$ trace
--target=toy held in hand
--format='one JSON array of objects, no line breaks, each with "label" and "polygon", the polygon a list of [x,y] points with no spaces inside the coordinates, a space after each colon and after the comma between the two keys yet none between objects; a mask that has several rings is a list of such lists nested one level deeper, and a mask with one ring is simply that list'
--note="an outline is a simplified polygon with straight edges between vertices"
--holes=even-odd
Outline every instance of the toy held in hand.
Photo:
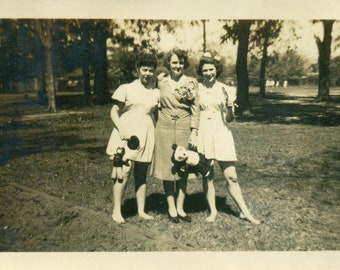
[{"label": "toy held in hand", "polygon": [[[125,147],[117,147],[116,152],[111,158],[113,162],[112,179],[115,181],[119,180],[117,181],[122,184],[123,178],[123,174],[122,169],[123,165],[125,166],[129,166],[128,159],[129,158],[125,155],[126,153]],[[125,140],[127,145],[128,149],[133,150],[135,150],[139,148],[139,140],[137,136],[131,136],[129,139]]]},{"label": "toy held in hand", "polygon": [[127,141],[127,145],[129,149],[134,150],[138,149],[140,145],[140,142],[137,136],[134,135],[130,137]]},{"label": "toy held in hand", "polygon": [[172,147],[174,151],[172,157],[172,161],[174,164],[173,169],[173,173],[180,171],[182,172],[186,172],[188,168],[188,166],[195,168],[203,177],[207,177],[212,176],[213,169],[212,164],[213,166],[213,160],[210,160],[206,159],[204,155],[200,153],[190,150],[188,150],[181,146],[178,146],[174,143]]}]

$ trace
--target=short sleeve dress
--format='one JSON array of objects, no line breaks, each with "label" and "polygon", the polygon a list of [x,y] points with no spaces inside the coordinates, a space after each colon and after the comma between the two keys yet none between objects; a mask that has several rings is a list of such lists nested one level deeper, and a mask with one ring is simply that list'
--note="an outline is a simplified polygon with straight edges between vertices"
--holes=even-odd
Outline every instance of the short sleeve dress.
[{"label": "short sleeve dress", "polygon": [[[137,79],[131,83],[122,85],[116,90],[112,96],[112,99],[122,102],[124,105],[120,118],[122,122],[126,127],[127,132],[131,135],[134,135],[138,137],[140,141],[140,148],[131,152],[129,159],[142,162],[151,162],[152,160],[154,149],[155,125],[155,121],[153,114],[159,103],[160,94],[158,88],[148,89],[143,86],[139,79]],[[123,146],[123,143],[120,137],[118,130],[114,127],[111,134],[106,151],[107,155],[115,155],[117,147]]]},{"label": "short sleeve dress", "polygon": [[[191,132],[191,128],[198,128],[199,122],[199,113],[197,89],[198,85],[196,79],[183,75],[177,83],[171,80],[169,76],[165,77],[158,82],[158,87],[160,90],[160,106],[156,128],[155,141],[155,150],[154,159],[151,166],[151,175],[156,178],[169,181],[176,181],[184,177],[195,178],[195,174],[191,174],[184,176],[173,170],[174,165],[171,159],[173,152],[172,145],[175,144],[188,148],[188,140]],[[182,85],[186,85],[189,83],[193,83],[196,97],[192,102],[188,103],[180,101],[176,98],[175,91],[177,89]]]},{"label": "short sleeve dress", "polygon": [[206,158],[221,161],[236,161],[237,159],[233,136],[231,130],[230,130],[226,121],[226,101],[232,102],[236,99],[235,88],[226,85],[220,82],[216,81],[214,85],[209,89],[200,82],[198,88],[200,115],[200,123],[198,135],[198,152],[204,154]]}]

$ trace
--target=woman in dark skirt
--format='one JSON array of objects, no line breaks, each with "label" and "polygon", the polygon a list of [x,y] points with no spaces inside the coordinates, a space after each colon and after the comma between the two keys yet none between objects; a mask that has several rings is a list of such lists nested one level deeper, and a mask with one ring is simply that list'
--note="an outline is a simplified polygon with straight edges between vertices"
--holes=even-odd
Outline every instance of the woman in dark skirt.
[{"label": "woman in dark skirt", "polygon": [[158,83],[158,87],[160,91],[160,105],[156,127],[155,138],[155,148],[154,159],[151,172],[154,177],[162,180],[165,194],[168,206],[168,211],[169,217],[172,222],[177,223],[181,220],[185,222],[190,222],[191,218],[186,214],[183,208],[186,192],[187,181],[189,173],[176,170],[172,161],[173,150],[171,145],[176,144],[188,148],[196,148],[197,136],[197,131],[199,123],[199,112],[197,96],[197,83],[196,79],[183,75],[183,70],[189,66],[187,53],[179,49],[173,49],[166,57],[163,65],[169,69],[170,74],[159,79]]}]

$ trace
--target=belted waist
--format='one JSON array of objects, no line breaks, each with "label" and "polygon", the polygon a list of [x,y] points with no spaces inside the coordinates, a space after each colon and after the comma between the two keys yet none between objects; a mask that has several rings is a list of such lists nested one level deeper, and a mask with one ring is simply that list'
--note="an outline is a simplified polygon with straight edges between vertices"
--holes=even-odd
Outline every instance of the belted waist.
[{"label": "belted waist", "polygon": [[178,123],[179,122],[190,122],[191,120],[191,115],[189,113],[179,114],[169,114],[161,113],[160,112],[158,121],[167,122],[171,123],[174,122]]},{"label": "belted waist", "polygon": [[170,115],[171,119],[171,120],[176,121],[180,119],[179,115]]},{"label": "belted waist", "polygon": [[215,120],[219,120],[223,119],[223,113],[221,111],[213,110],[202,110],[204,111],[200,111],[200,115],[201,119],[205,119],[210,120],[214,119]]}]

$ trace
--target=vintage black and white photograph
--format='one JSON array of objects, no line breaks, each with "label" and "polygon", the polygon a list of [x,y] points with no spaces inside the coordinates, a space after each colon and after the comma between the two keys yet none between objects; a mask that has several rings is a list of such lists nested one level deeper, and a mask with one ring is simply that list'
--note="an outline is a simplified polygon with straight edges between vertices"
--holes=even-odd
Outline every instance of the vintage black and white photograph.
[{"label": "vintage black and white photograph", "polygon": [[[282,16],[275,8],[273,17],[264,11],[251,14],[254,4],[251,0],[246,13],[220,12],[219,7],[229,8],[234,2],[208,6],[206,2],[202,8],[180,2],[158,2],[159,16],[154,10],[153,0],[137,4],[133,1],[113,5],[122,8],[122,15],[118,10],[91,15],[89,8],[83,15],[79,10],[73,15],[47,12],[49,3],[57,8],[56,1],[42,1],[43,15],[29,16],[17,11],[8,16],[3,11],[0,21],[0,250],[2,254],[41,253],[73,253],[122,254],[129,261],[128,254],[188,254],[200,252],[215,254],[276,252],[280,254],[320,252],[333,255],[340,249],[339,232],[340,124],[340,18],[331,13],[318,16],[315,7],[310,9],[302,3],[300,7],[302,15],[286,6]],[[157,269],[171,267],[156,259]],[[173,268],[185,269],[185,258]],[[267,265],[265,269],[288,269]],[[248,5],[237,4],[237,10]]]}]

